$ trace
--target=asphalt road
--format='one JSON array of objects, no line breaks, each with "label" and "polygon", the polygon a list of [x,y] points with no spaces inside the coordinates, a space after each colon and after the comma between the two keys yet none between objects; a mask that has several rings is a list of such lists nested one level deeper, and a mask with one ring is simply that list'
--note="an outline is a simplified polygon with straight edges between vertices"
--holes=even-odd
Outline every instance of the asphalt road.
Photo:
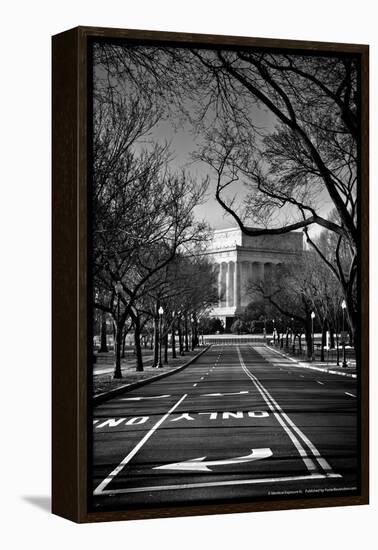
[{"label": "asphalt road", "polygon": [[358,481],[357,416],[357,385],[354,379],[319,372],[299,367],[273,350],[264,347],[238,346],[213,346],[193,364],[181,372],[124,394],[96,407],[94,411],[93,490],[94,509],[126,509],[134,507],[233,500],[347,495],[356,490]]}]

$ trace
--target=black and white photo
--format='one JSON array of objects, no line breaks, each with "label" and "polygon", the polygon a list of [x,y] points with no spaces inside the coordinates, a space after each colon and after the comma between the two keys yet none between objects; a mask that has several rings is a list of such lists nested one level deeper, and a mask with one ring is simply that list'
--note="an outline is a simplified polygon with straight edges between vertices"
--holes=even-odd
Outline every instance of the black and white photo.
[{"label": "black and white photo", "polygon": [[359,276],[360,232],[360,61],[358,55],[319,54],[247,47],[167,47],[104,39],[92,42],[92,118],[93,130],[91,180],[92,231],[93,405],[92,504],[95,511],[200,503],[250,501],[349,495],[360,493],[359,407],[360,345],[360,280]]}]

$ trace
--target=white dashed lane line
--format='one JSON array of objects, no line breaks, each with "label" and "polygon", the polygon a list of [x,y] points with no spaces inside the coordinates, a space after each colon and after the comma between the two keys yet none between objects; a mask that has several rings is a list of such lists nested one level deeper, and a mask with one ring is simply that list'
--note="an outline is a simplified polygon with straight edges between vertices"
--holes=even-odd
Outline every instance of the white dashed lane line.
[{"label": "white dashed lane line", "polygon": [[348,392],[344,392],[346,396],[347,395],[351,397],[356,398],[356,395],[353,394]]},{"label": "white dashed lane line", "polygon": [[325,385],[324,382],[319,381],[317,380],[316,382],[321,385]]}]

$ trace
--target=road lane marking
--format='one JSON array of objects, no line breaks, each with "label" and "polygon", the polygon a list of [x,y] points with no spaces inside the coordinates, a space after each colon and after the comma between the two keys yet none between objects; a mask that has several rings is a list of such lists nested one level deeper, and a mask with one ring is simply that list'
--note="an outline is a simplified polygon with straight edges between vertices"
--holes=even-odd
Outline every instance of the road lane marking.
[{"label": "road lane marking", "polygon": [[216,397],[221,396],[229,396],[238,395],[247,394],[250,392],[248,391],[238,391],[240,392],[224,393],[217,393],[201,394],[201,396],[208,396],[212,397],[212,396]]},{"label": "road lane marking", "polygon": [[197,383],[193,384],[193,387],[196,387],[197,385]]},{"label": "road lane marking", "polygon": [[322,474],[318,473],[309,475],[263,478],[258,478],[242,480],[232,480],[208,482],[192,483],[171,485],[136,487],[101,491],[98,496],[148,492],[167,491],[175,490],[192,489],[211,487],[250,485],[270,483],[277,483],[299,481],[309,481],[333,478],[341,478],[341,474]]},{"label": "road lane marking", "polygon": [[237,464],[256,461],[272,456],[273,454],[270,448],[260,448],[258,449],[251,449],[251,453],[249,455],[220,460],[213,460],[205,461],[206,456],[175,463],[167,464],[155,467],[152,469],[182,470],[189,471],[213,471],[210,467],[227,465],[232,464]]},{"label": "road lane marking", "polygon": [[357,374],[347,373],[331,370],[326,370],[323,368],[301,363],[301,362],[294,359],[288,356],[287,356],[271,347],[267,345],[265,345],[266,348],[275,353],[295,363],[298,368],[309,369],[310,369],[322,372],[327,374],[338,375],[347,377],[355,379],[357,379]]},{"label": "road lane marking", "polygon": [[292,362],[297,364],[297,361],[289,356],[287,356],[284,354],[278,351],[273,348],[269,347],[271,346],[265,346],[269,349],[279,355]]},{"label": "road lane marking", "polygon": [[166,394],[168,395],[152,396],[134,397],[126,398],[122,398],[119,400],[126,401],[136,401],[148,399],[158,399],[170,397],[170,395]]},{"label": "road lane marking", "polygon": [[324,383],[320,381],[316,381],[317,383],[321,385],[326,385]]},{"label": "road lane marking", "polygon": [[[302,440],[303,443],[306,444],[314,456],[315,456],[316,460],[323,470],[329,472],[333,472],[332,468],[325,458],[323,458],[320,453],[316,447],[309,439],[295,424],[290,418],[282,409],[268,391],[255,376],[246,369],[250,376],[256,379],[256,382],[260,385],[282,416]],[[240,356],[241,358],[240,350],[238,349]]]},{"label": "road lane marking", "polygon": [[243,370],[252,381],[259,392],[269,407],[279,423],[283,428],[293,443],[302,459],[305,465],[309,472],[313,472],[317,469],[315,464],[311,458],[309,458],[307,453],[291,429],[287,425],[283,419],[281,414],[275,410],[275,408],[272,404],[271,400],[267,397],[265,388],[261,387],[256,377],[250,373],[246,367],[243,359],[241,355],[239,347],[237,347],[238,357]]},{"label": "road lane marking", "polygon": [[348,392],[344,392],[345,394],[346,395],[356,398],[356,395],[352,394]]},{"label": "road lane marking", "polygon": [[[114,428],[143,424],[149,421],[152,418],[149,416],[139,416],[130,418],[120,417],[93,420],[94,428],[96,430],[105,428],[111,430]],[[230,420],[235,419],[242,420],[250,418],[260,419],[269,417],[269,412],[258,410],[256,411],[219,411],[219,417],[223,420]],[[209,420],[214,420],[218,418],[218,412],[212,411],[207,412],[191,413],[186,412],[178,415],[178,417],[169,419],[170,422],[174,422],[184,420],[188,421],[198,420],[199,415],[209,415]]]},{"label": "road lane marking", "polygon": [[185,393],[168,412],[159,419],[156,423],[130,452],[126,456],[112,472],[100,483],[94,491],[94,495],[102,494],[105,488],[123,469],[126,465],[137,453],[148,440],[160,426],[170,415],[182,402],[187,396]]}]

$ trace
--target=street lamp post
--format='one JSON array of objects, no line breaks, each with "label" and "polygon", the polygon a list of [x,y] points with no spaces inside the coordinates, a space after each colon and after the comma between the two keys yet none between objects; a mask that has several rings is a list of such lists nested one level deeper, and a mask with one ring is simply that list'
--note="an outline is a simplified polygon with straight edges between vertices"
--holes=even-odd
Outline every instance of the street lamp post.
[{"label": "street lamp post", "polygon": [[314,322],[315,314],[313,310],[311,313],[311,320],[312,338],[312,348],[311,359],[313,362],[315,358],[314,355]]},{"label": "street lamp post", "polygon": [[339,359],[340,361],[339,352],[339,323],[338,314],[336,317],[336,363],[338,367],[339,365]]},{"label": "street lamp post", "polygon": [[190,317],[191,325],[191,347],[192,351],[194,350],[195,346],[195,327],[194,325],[195,321],[193,313]]},{"label": "street lamp post", "polygon": [[264,325],[263,332],[264,342],[266,342],[266,317],[264,317]]},{"label": "street lamp post", "polygon": [[292,353],[295,354],[295,342],[294,325],[294,319],[292,316],[291,321],[291,327],[292,345]]},{"label": "street lamp post", "polygon": [[164,311],[162,307],[163,306],[160,306],[158,311],[159,317],[159,357],[158,362],[156,366],[157,368],[161,368],[162,366],[162,318]]},{"label": "street lamp post", "polygon": [[345,318],[346,302],[347,301],[343,300],[341,305],[343,313],[343,335],[342,339],[343,351],[343,358],[342,367],[345,368],[347,367],[346,357],[345,342]]},{"label": "street lamp post", "polygon": [[172,318],[171,337],[172,356],[173,360],[174,359],[177,357],[176,352],[175,333],[175,311],[172,311]]},{"label": "street lamp post", "polygon": [[121,363],[121,355],[120,344],[121,340],[120,327],[120,296],[122,289],[122,284],[118,281],[115,286],[115,290],[117,297],[117,318],[115,340],[114,344],[115,358],[115,363],[114,378],[118,379],[122,378]]}]

